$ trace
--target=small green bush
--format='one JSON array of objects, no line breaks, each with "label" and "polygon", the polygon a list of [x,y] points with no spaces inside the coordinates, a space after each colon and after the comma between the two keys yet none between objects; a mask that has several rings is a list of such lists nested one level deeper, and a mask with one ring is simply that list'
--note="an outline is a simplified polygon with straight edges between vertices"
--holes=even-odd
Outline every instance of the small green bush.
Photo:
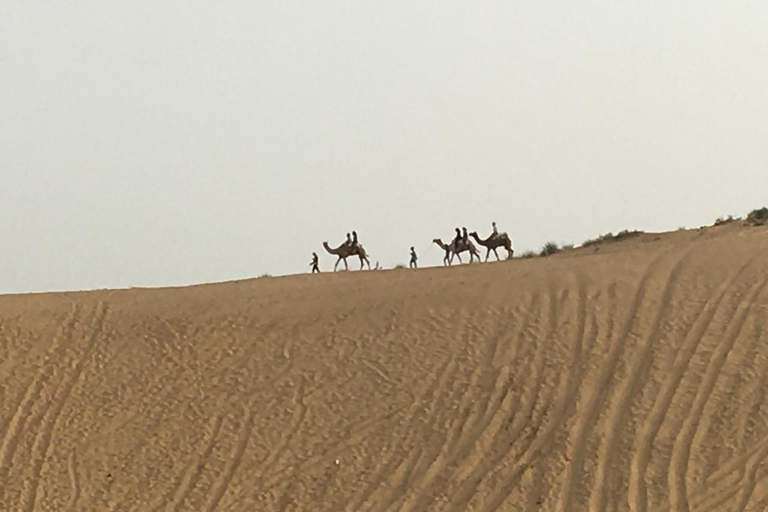
[{"label": "small green bush", "polygon": [[768,221],[768,207],[764,207],[762,208],[753,210],[747,215],[746,222],[754,226],[765,225]]},{"label": "small green bush", "polygon": [[643,231],[635,230],[623,230],[618,233],[614,235],[614,234],[610,232],[593,239],[588,240],[583,243],[581,247],[586,247],[600,243],[607,242],[616,242],[639,235],[643,233]]},{"label": "small green bush", "polygon": [[524,259],[528,259],[538,257],[538,255],[536,252],[528,250],[529,251],[525,251],[520,257]]},{"label": "small green bush", "polygon": [[557,243],[553,242],[547,242],[541,250],[539,254],[542,258],[548,256],[555,254],[561,250]]},{"label": "small green bush", "polygon": [[714,226],[719,226],[727,224],[735,221],[739,219],[733,217],[732,215],[728,215],[727,217],[720,217],[714,222]]}]

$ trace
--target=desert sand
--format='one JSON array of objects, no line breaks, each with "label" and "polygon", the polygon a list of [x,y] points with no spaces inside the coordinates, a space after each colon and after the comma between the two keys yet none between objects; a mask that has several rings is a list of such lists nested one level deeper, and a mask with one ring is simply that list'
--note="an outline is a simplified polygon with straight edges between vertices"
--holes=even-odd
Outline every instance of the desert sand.
[{"label": "desert sand", "polygon": [[642,235],[623,241],[568,251],[551,257],[457,267],[276,277],[172,289],[148,289],[0,296],[0,511],[331,511],[336,512],[511,511],[604,512],[765,511],[768,504],[768,230],[734,224],[704,230]]}]

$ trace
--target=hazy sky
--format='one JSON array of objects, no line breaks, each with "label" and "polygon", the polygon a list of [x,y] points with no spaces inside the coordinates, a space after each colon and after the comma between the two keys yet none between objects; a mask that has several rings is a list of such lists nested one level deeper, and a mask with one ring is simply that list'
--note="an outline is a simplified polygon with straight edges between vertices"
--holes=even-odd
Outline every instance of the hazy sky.
[{"label": "hazy sky", "polygon": [[322,251],[322,240],[337,245],[354,228],[375,260],[388,267],[408,261],[409,246],[415,245],[424,265],[440,264],[441,252],[429,244],[434,237],[450,238],[456,225],[487,234],[493,220],[512,235],[518,252],[552,242],[575,242],[620,229],[667,230],[710,223],[719,215],[743,213],[768,203],[768,3],[763,0],[417,2],[413,1],[223,2],[137,0],[132,2],[3,0],[0,7],[0,292],[9,292],[184,284],[307,271],[312,250],[319,251],[323,268],[330,269],[334,259]]}]

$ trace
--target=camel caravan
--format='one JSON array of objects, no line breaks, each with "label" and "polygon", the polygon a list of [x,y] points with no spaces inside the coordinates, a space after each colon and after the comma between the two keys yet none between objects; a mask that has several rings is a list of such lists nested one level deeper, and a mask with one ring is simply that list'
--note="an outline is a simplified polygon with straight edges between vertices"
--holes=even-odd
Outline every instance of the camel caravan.
[{"label": "camel caravan", "polygon": [[[499,233],[495,222],[492,223],[493,232],[485,239],[481,239],[476,232],[468,233],[466,228],[455,228],[456,236],[448,245],[438,238],[432,241],[444,251],[443,265],[452,266],[454,255],[462,263],[461,253],[468,252],[471,264],[476,258],[479,263],[481,259],[477,246],[470,239],[474,239],[476,243],[486,249],[485,261],[487,262],[492,251],[498,260],[502,260],[497,251],[501,248],[507,251],[507,259],[511,259],[514,254],[511,240],[506,232]],[[350,236],[348,232],[346,241],[337,248],[332,248],[327,242],[323,242],[323,246],[328,253],[338,257],[333,270],[337,271],[339,264],[343,261],[345,270],[349,270],[347,258],[357,256],[360,261],[360,270],[363,270],[365,265],[371,270],[370,262],[363,246],[359,243],[357,234],[354,230]],[[320,272],[317,253],[313,253],[311,264],[312,273]],[[410,268],[417,268],[417,256],[415,250],[412,246]]]}]

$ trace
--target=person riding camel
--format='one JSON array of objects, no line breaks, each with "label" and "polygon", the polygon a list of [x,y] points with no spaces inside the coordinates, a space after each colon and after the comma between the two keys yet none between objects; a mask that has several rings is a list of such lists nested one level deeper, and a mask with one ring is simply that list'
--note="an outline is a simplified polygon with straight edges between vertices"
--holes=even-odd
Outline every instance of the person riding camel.
[{"label": "person riding camel", "polygon": [[495,238],[499,236],[499,233],[495,222],[492,222],[492,228],[493,230],[492,237]]},{"label": "person riding camel", "polygon": [[346,236],[346,240],[345,245],[351,247],[353,242],[352,243],[352,239],[350,233],[347,233]]},{"label": "person riding camel", "polygon": [[467,229],[468,228],[464,227],[462,229],[462,241],[465,247],[468,247],[469,241],[469,239]]},{"label": "person riding camel", "polygon": [[355,251],[358,251],[359,249],[358,235],[357,235],[356,231],[352,231],[352,243],[351,245]]},{"label": "person riding camel", "polygon": [[452,242],[452,246],[453,245],[455,249],[458,249],[460,244],[462,240],[462,234],[459,228],[455,228],[456,235]]}]

